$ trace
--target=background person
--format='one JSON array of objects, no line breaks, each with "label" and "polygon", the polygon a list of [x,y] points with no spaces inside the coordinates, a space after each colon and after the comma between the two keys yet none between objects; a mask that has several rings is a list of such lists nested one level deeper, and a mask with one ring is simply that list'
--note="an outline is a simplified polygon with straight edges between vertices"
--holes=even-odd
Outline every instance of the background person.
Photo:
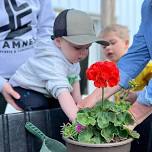
[{"label": "background person", "polygon": [[6,101],[12,105],[16,110],[22,110],[15,104],[14,99],[20,99],[20,94],[15,91],[8,82],[10,78],[15,72],[19,66],[23,64],[28,58],[34,55],[35,51],[34,45],[37,40],[40,39],[46,40],[50,39],[50,35],[52,34],[52,30],[55,14],[52,8],[51,0],[42,0],[44,1],[36,0],[24,0],[26,1],[18,0],[8,2],[8,0],[0,0],[0,12],[1,16],[0,20],[1,24],[0,29],[0,93],[1,91],[0,98],[0,113],[4,113],[6,105]]}]

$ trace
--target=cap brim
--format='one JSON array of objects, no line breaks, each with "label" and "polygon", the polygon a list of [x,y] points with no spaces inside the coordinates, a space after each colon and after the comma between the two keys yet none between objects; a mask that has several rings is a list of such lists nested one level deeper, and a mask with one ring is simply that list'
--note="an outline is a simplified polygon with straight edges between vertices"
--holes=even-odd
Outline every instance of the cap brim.
[{"label": "cap brim", "polygon": [[97,36],[91,35],[79,35],[77,36],[63,36],[64,39],[74,44],[79,45],[84,45],[96,42],[96,43],[106,46],[110,45],[109,44],[109,42],[102,40],[101,39],[96,37]]}]

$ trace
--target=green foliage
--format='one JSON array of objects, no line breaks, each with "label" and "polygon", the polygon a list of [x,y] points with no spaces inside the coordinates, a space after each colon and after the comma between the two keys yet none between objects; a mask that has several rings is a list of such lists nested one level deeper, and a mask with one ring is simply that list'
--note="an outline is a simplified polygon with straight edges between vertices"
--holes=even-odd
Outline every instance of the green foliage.
[{"label": "green foliage", "polygon": [[77,139],[78,133],[75,128],[76,124],[77,123],[71,123],[73,124],[67,123],[66,125],[64,124],[62,128],[61,132],[64,136],[66,138]]},{"label": "green foliage", "polygon": [[[102,103],[103,102],[98,102],[95,107],[88,109],[90,108],[83,109],[78,112],[76,122],[72,123],[73,124],[68,124],[63,127],[63,136],[67,138],[71,138],[77,141],[96,144],[99,143],[107,143],[121,141],[130,138],[139,138],[139,134],[135,131],[128,130],[125,126],[133,124],[134,122],[131,115],[128,111],[129,107],[130,107],[130,103],[125,101],[122,101],[118,103],[108,102],[110,101],[106,100]],[[78,123],[79,124],[83,126],[83,129],[79,132],[76,131],[76,127]]]}]

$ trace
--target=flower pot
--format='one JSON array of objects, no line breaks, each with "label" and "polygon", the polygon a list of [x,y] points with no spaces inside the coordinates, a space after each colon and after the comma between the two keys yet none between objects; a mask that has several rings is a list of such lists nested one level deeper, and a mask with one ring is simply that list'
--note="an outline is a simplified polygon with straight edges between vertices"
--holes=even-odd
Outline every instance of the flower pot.
[{"label": "flower pot", "polygon": [[131,142],[134,140],[132,139],[128,139],[120,142],[114,143],[97,144],[95,144],[82,143],[66,138],[64,138],[63,136],[64,141],[65,140],[67,148],[67,152],[130,152]]}]

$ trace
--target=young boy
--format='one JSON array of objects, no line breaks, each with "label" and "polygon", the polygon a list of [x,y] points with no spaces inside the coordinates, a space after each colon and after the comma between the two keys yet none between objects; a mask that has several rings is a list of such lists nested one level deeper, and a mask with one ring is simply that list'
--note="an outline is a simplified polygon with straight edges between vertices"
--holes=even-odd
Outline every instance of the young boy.
[{"label": "young boy", "polygon": [[[106,59],[114,62],[117,63],[120,58],[126,53],[129,46],[129,31],[127,27],[122,25],[117,24],[113,24],[106,27],[99,33],[98,37],[102,38],[108,41],[111,44],[108,46],[103,46],[101,52],[102,50]],[[111,97],[110,96],[110,100],[117,102],[120,98],[120,94],[118,93]]]},{"label": "young boy", "polygon": [[120,58],[127,52],[129,45],[129,31],[127,27],[122,25],[116,24],[112,24],[114,25],[110,25],[106,27],[100,32],[98,37],[103,38],[103,39],[108,41],[111,44],[108,46],[103,46],[103,48],[102,50],[106,58],[107,59],[116,63],[117,63]]},{"label": "young boy", "polygon": [[[15,74],[11,77],[10,82],[16,91],[21,95],[20,99],[15,102],[24,110],[33,110],[44,109],[52,107],[56,107],[59,102],[61,107],[70,120],[70,121],[74,121],[78,110],[77,103],[82,100],[81,98],[79,82],[79,76],[80,70],[79,61],[82,60],[88,56],[89,48],[94,41],[103,45],[109,45],[109,43],[105,41],[101,41],[100,39],[96,37],[93,23],[89,15],[84,12],[77,10],[72,9],[68,9],[61,12],[56,18],[54,23],[53,32],[54,35],[51,37],[53,41],[39,41],[35,46],[37,51],[35,56],[30,58],[26,63],[17,70]],[[57,47],[54,50],[54,44]],[[51,97],[49,103],[48,101],[49,97]],[[54,99],[58,99],[57,103]]]}]

